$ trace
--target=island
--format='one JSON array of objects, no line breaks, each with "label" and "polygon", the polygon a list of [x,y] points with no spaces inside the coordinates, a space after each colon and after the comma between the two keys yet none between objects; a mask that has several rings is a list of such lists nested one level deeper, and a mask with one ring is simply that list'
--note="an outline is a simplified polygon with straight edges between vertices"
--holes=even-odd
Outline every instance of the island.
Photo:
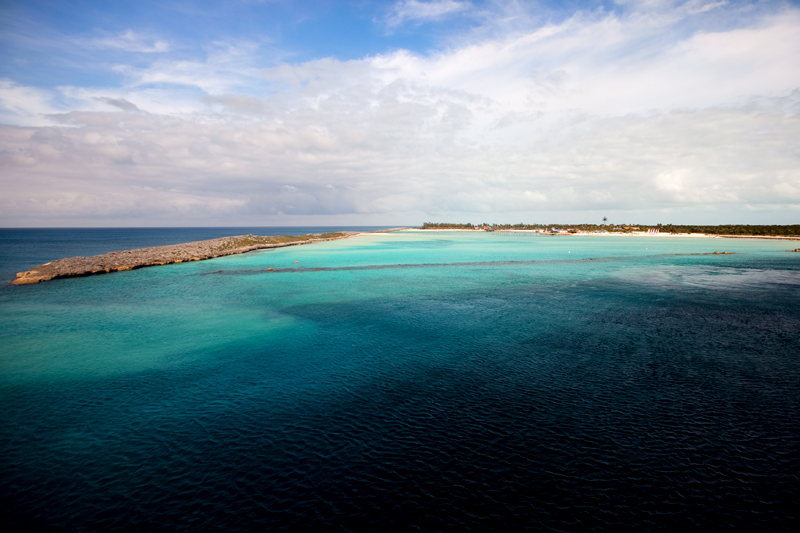
[{"label": "island", "polygon": [[[136,269],[145,267],[203,260],[264,249],[307,244],[348,238],[360,233],[343,231],[344,232],[313,234],[294,236],[285,235],[273,236],[241,235],[186,243],[114,252],[88,257],[72,257],[52,261],[17,274],[12,284],[30,284],[60,278],[77,277]],[[399,228],[383,231],[395,231]]]},{"label": "island", "polygon": [[540,235],[643,235],[739,238],[757,239],[800,240],[800,225],[711,225],[685,225],[663,224],[650,225],[630,223],[618,224],[606,224],[605,217],[602,224],[583,223],[577,224],[528,224],[524,223],[514,224],[499,224],[483,222],[476,225],[469,223],[449,223],[425,222],[418,229],[422,230],[510,232],[522,232]]}]

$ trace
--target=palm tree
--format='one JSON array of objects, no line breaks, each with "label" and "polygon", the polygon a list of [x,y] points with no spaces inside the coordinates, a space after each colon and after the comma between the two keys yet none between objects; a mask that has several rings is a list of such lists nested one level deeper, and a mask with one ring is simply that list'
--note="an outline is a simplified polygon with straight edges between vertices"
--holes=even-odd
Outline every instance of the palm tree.
[{"label": "palm tree", "polygon": [[606,218],[604,215],[603,220],[604,226],[607,221],[607,216]]}]

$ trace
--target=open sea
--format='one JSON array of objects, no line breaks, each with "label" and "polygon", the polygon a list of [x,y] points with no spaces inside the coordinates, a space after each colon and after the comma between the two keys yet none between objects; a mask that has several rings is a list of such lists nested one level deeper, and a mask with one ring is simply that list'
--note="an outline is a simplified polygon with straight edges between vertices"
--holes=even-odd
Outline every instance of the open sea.
[{"label": "open sea", "polygon": [[[195,228],[165,229],[0,230],[0,528],[4,530],[445,531],[564,530],[670,531],[731,529],[794,530],[800,522],[800,259],[797,241],[652,237],[517,237],[478,232],[405,232],[254,252],[210,260],[12,287],[14,273],[53,259],[240,234],[298,234],[343,228]],[[705,255],[718,249],[734,255]]]}]

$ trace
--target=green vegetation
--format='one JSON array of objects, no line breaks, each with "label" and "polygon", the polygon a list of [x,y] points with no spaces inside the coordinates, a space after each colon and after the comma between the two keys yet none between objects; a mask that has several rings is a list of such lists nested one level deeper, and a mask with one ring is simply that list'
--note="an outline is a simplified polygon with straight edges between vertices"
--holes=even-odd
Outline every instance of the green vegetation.
[{"label": "green vegetation", "polygon": [[663,231],[677,233],[702,233],[722,235],[743,235],[766,236],[800,236],[800,225],[725,225],[713,226],[691,225],[673,225],[669,224],[654,226]]},{"label": "green vegetation", "polygon": [[[656,228],[665,233],[701,233],[719,235],[785,236],[800,237],[800,225],[687,225],[659,224],[655,225],[635,224],[539,224],[481,224],[480,227],[487,226],[492,230],[544,230],[553,228],[563,230],[572,229],[580,231],[620,231],[624,232],[639,231],[646,231],[651,228]],[[468,223],[463,224],[453,223],[439,223],[425,222],[420,229],[470,229],[475,227]]]},{"label": "green vegetation", "polygon": [[458,223],[436,223],[426,222],[422,224],[422,229],[473,229],[473,225],[469,223],[460,224]]}]

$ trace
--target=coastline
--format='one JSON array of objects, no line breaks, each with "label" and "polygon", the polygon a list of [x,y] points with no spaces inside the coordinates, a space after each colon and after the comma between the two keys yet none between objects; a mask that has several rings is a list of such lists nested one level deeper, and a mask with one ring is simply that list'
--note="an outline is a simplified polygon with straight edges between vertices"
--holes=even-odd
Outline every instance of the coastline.
[{"label": "coastline", "polygon": [[800,237],[780,236],[762,236],[740,235],[722,235],[719,237],[726,238],[733,238],[756,239],[781,240],[800,240]]},{"label": "coastline", "polygon": [[781,240],[796,241],[800,240],[800,237],[788,236],[746,235],[711,234],[701,233],[662,233],[634,232],[625,233],[621,232],[593,233],[595,232],[571,233],[546,233],[534,230],[495,230],[491,231],[454,228],[409,228],[408,231],[439,232],[458,232],[512,234],[544,236],[560,236],[564,237],[581,236],[604,237],[654,237],[661,238],[670,237],[693,238],[729,238],[752,239]]},{"label": "coastline", "polygon": [[[33,284],[60,278],[79,277],[131,270],[141,268],[205,260],[265,249],[311,244],[321,242],[345,239],[361,235],[382,235],[403,231],[488,233],[483,230],[474,230],[455,228],[426,229],[420,228],[397,227],[373,232],[361,232],[347,231],[332,233],[295,236],[271,236],[243,235],[169,245],[119,251],[87,257],[69,257],[51,261],[17,273],[11,284],[16,285]],[[662,233],[652,234],[644,232],[620,233],[565,233],[551,234],[530,230],[499,230],[489,233],[560,237],[583,236],[606,237],[629,237],[732,238],[798,241],[800,237],[743,235],[723,235],[692,233]]]},{"label": "coastline", "polygon": [[321,242],[344,239],[363,234],[358,232],[338,232],[325,234],[315,234],[299,236],[266,236],[244,235],[169,245],[111,252],[104,254],[87,257],[70,257],[51,261],[16,274],[16,278],[11,283],[15,285],[32,284],[55,279],[86,276],[131,270],[146,267],[205,260],[264,249],[311,244]]},{"label": "coastline", "polygon": [[397,227],[373,232],[345,231],[294,236],[286,235],[271,236],[243,235],[169,245],[118,251],[87,257],[69,257],[51,261],[16,274],[16,278],[10,282],[14,285],[33,284],[49,280],[74,277],[80,277],[124,271],[147,267],[205,260],[265,249],[312,244],[322,242],[345,239],[360,235],[383,234],[409,229],[406,227]]}]

